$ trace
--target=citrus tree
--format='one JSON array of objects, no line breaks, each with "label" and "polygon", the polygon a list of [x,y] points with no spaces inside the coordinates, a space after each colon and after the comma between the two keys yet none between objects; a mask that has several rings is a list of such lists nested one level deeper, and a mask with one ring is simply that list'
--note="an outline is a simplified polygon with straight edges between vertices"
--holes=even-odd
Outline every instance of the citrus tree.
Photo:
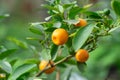
[{"label": "citrus tree", "polygon": [[[27,39],[33,41],[37,41],[39,42],[39,46],[30,45],[18,40],[14,38],[9,38],[9,40],[14,42],[19,46],[23,48],[15,49],[7,49],[2,46],[0,48],[0,69],[1,73],[0,74],[0,78],[4,80],[56,80],[64,80],[69,80],[70,78],[73,74],[75,71],[78,75],[79,74],[89,80],[103,80],[107,77],[110,66],[114,63],[118,63],[119,57],[113,54],[113,51],[117,51],[114,53],[118,54],[118,50],[120,41],[118,37],[120,33],[119,34],[120,27],[119,29],[120,24],[119,20],[120,12],[119,5],[120,7],[120,1],[116,0],[112,0],[111,3],[112,9],[106,9],[99,11],[92,11],[91,12],[90,7],[94,5],[90,4],[84,5],[80,7],[77,2],[78,1],[51,0],[51,1],[47,0],[47,4],[41,6],[47,8],[47,11],[49,15],[50,16],[46,17],[44,22],[38,22],[30,23],[31,26],[30,26],[29,30],[35,34],[40,36],[38,37],[27,37]],[[25,59],[21,60],[16,57],[10,55],[13,53],[17,53],[16,54],[22,50],[26,50],[31,52],[34,54],[30,54],[24,55],[22,57],[26,56],[30,56]],[[110,48],[111,44],[115,48]],[[104,54],[108,52],[110,52],[110,54]],[[110,61],[112,60],[110,59],[116,59],[114,60]],[[33,55],[31,56],[28,55]],[[97,70],[94,69],[99,69]],[[95,77],[96,74],[96,79]]]}]

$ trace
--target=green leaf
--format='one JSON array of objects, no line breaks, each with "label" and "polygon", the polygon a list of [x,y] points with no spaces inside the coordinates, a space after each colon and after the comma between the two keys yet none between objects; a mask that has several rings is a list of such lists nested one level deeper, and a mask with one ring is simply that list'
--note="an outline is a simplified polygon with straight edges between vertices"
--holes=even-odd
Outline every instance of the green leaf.
[{"label": "green leaf", "polygon": [[65,4],[62,6],[66,9],[71,7],[75,4],[72,3],[70,4]]},{"label": "green leaf", "polygon": [[43,26],[37,23],[32,23],[30,28],[29,29],[30,31],[36,34],[41,35],[45,32],[42,31],[44,31]]},{"label": "green leaf", "polygon": [[102,18],[98,13],[90,11],[85,11],[84,14],[86,14],[88,17],[96,19],[101,19]]},{"label": "green leaf", "polygon": [[11,50],[7,50],[1,53],[0,54],[0,59],[3,59],[15,52],[17,49],[9,49]]},{"label": "green leaf", "polygon": [[50,27],[52,28],[46,28],[45,31],[48,32],[52,32],[56,29],[58,28]]},{"label": "green leaf", "polygon": [[57,54],[58,46],[54,44],[53,44],[50,51],[51,57],[54,61],[55,60],[57,56]]},{"label": "green leaf", "polygon": [[68,68],[67,68],[63,75],[64,77],[64,79],[62,80],[70,80],[71,73],[72,71],[72,67]]},{"label": "green leaf", "polygon": [[86,63],[83,63],[77,62],[77,66],[80,72],[84,72],[86,67]]},{"label": "green leaf", "polygon": [[24,42],[12,37],[10,37],[7,39],[13,42],[20,47],[25,49],[29,47],[28,46],[26,42]]},{"label": "green leaf", "polygon": [[113,9],[118,16],[120,16],[120,1],[118,0],[112,0],[111,3],[111,5]]},{"label": "green leaf", "polygon": [[74,50],[76,51],[82,47],[85,42],[88,38],[92,31],[95,25],[96,24],[90,24],[85,27],[80,28],[74,37],[72,43]]},{"label": "green leaf", "polygon": [[54,7],[50,5],[41,5],[41,6],[46,8],[50,10],[58,11],[57,8]]},{"label": "green leaf", "polygon": [[64,10],[63,6],[59,5],[58,4],[58,9],[62,14],[64,11]]},{"label": "green leaf", "polygon": [[40,57],[41,55],[42,59],[46,60],[50,60],[51,58],[51,56],[49,50],[45,49],[43,49],[41,53],[40,52]]},{"label": "green leaf", "polygon": [[61,68],[66,68],[67,67],[66,64],[63,63],[56,65]]},{"label": "green leaf", "polygon": [[77,23],[79,20],[62,20],[65,22],[69,24],[69,25]]},{"label": "green leaf", "polygon": [[120,30],[120,27],[115,27],[111,29],[111,31],[110,29],[108,33],[112,33],[116,31],[116,30]]},{"label": "green leaf", "polygon": [[9,17],[9,14],[3,14],[5,15],[0,15],[0,19],[4,19],[3,18]]},{"label": "green leaf", "polygon": [[62,27],[61,26],[61,22],[55,22],[53,25],[53,27],[58,28]]},{"label": "green leaf", "polygon": [[71,48],[72,44],[72,39],[73,38],[69,37],[67,42],[66,45],[68,48]]},{"label": "green leaf", "polygon": [[5,61],[0,61],[0,68],[4,70],[5,72],[10,73],[12,72],[12,68],[9,62]]},{"label": "green leaf", "polygon": [[36,67],[36,64],[24,64],[18,67],[14,70],[9,78],[9,80],[15,80],[20,76],[25,73],[29,71],[33,68]]},{"label": "green leaf", "polygon": [[87,4],[82,7],[86,9],[87,9],[91,7],[92,6],[93,6],[92,2],[91,4]]},{"label": "green leaf", "polygon": [[0,46],[0,53],[1,53],[7,50],[4,46]]},{"label": "green leaf", "polygon": [[52,17],[53,16],[49,16],[45,18],[46,21],[50,20]]},{"label": "green leaf", "polygon": [[74,7],[70,9],[69,14],[69,18],[74,19],[77,14],[84,10],[83,8],[78,7]]}]

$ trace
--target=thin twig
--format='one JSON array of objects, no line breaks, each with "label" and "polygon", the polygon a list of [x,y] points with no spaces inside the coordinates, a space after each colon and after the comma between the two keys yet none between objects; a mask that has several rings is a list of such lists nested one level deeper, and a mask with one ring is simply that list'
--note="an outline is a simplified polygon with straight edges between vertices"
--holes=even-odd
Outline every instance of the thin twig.
[{"label": "thin twig", "polygon": [[75,55],[70,55],[62,59],[57,62],[52,66],[48,66],[36,75],[36,77],[40,76],[42,73],[51,68],[57,65],[70,59]]},{"label": "thin twig", "polygon": [[60,80],[60,72],[57,68],[56,79],[56,80]]}]

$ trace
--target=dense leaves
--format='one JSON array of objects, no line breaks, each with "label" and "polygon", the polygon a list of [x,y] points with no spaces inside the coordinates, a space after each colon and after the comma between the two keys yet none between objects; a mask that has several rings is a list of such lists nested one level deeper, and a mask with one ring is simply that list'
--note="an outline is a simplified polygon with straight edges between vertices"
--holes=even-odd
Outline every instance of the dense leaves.
[{"label": "dense leaves", "polygon": [[[120,13],[120,1],[118,0],[112,0],[111,2],[112,10],[106,9],[98,11],[93,11],[91,7],[95,6],[86,2],[87,4],[80,3],[81,5],[77,1],[71,0],[45,0],[49,3],[47,4],[43,4],[42,7],[46,8],[49,15],[45,19],[43,22],[37,22],[31,23],[29,28],[28,29],[31,33],[28,37],[26,41],[20,38],[7,36],[7,40],[3,37],[8,33],[5,33],[6,31],[4,27],[0,27],[0,37],[1,41],[0,46],[0,74],[1,76],[1,72],[6,75],[5,79],[8,80],[32,80],[36,78],[35,80],[54,80],[55,78],[59,80],[59,79],[64,80],[71,80],[73,75],[74,74],[71,73],[76,72],[76,74],[82,73],[84,72],[84,76],[89,80],[105,80],[110,68],[114,65],[120,70],[119,67],[120,66],[119,61],[120,60],[119,53],[120,45],[119,47],[120,41],[120,20],[113,17],[117,15],[119,19]],[[57,28],[62,28],[66,30],[68,32],[69,36],[68,41],[62,45],[56,45],[52,42],[51,37],[52,32],[56,29],[59,29]],[[44,70],[39,74],[39,70],[38,66],[41,60],[53,60],[55,63],[55,65],[50,65],[50,67],[56,66],[56,70],[50,75],[43,74]],[[81,63],[76,61],[74,57],[76,53],[77,50],[82,49],[80,48],[85,49],[89,52],[90,52],[90,57],[87,62],[85,62]],[[85,19],[87,21],[87,25],[82,27],[80,26],[75,28],[75,24],[79,22],[79,18]],[[5,14],[0,16],[1,21],[2,20],[9,16]],[[24,35],[24,33],[20,33],[20,35]],[[38,76],[35,75],[38,74]],[[34,35],[31,34],[33,33]],[[62,36],[61,39],[63,38]],[[79,75],[82,76],[81,74]],[[58,77],[55,76],[57,75]]]}]

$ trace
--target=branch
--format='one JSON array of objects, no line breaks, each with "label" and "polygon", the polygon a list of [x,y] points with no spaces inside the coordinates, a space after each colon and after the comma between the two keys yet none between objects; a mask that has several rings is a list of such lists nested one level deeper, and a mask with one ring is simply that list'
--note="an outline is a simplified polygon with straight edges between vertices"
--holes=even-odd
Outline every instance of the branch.
[{"label": "branch", "polygon": [[56,79],[56,80],[60,80],[60,72],[57,68]]},{"label": "branch", "polygon": [[70,55],[60,60],[53,65],[51,66],[49,66],[44,69],[36,75],[36,77],[40,76],[42,73],[51,68],[57,65],[70,59],[75,55]]}]

